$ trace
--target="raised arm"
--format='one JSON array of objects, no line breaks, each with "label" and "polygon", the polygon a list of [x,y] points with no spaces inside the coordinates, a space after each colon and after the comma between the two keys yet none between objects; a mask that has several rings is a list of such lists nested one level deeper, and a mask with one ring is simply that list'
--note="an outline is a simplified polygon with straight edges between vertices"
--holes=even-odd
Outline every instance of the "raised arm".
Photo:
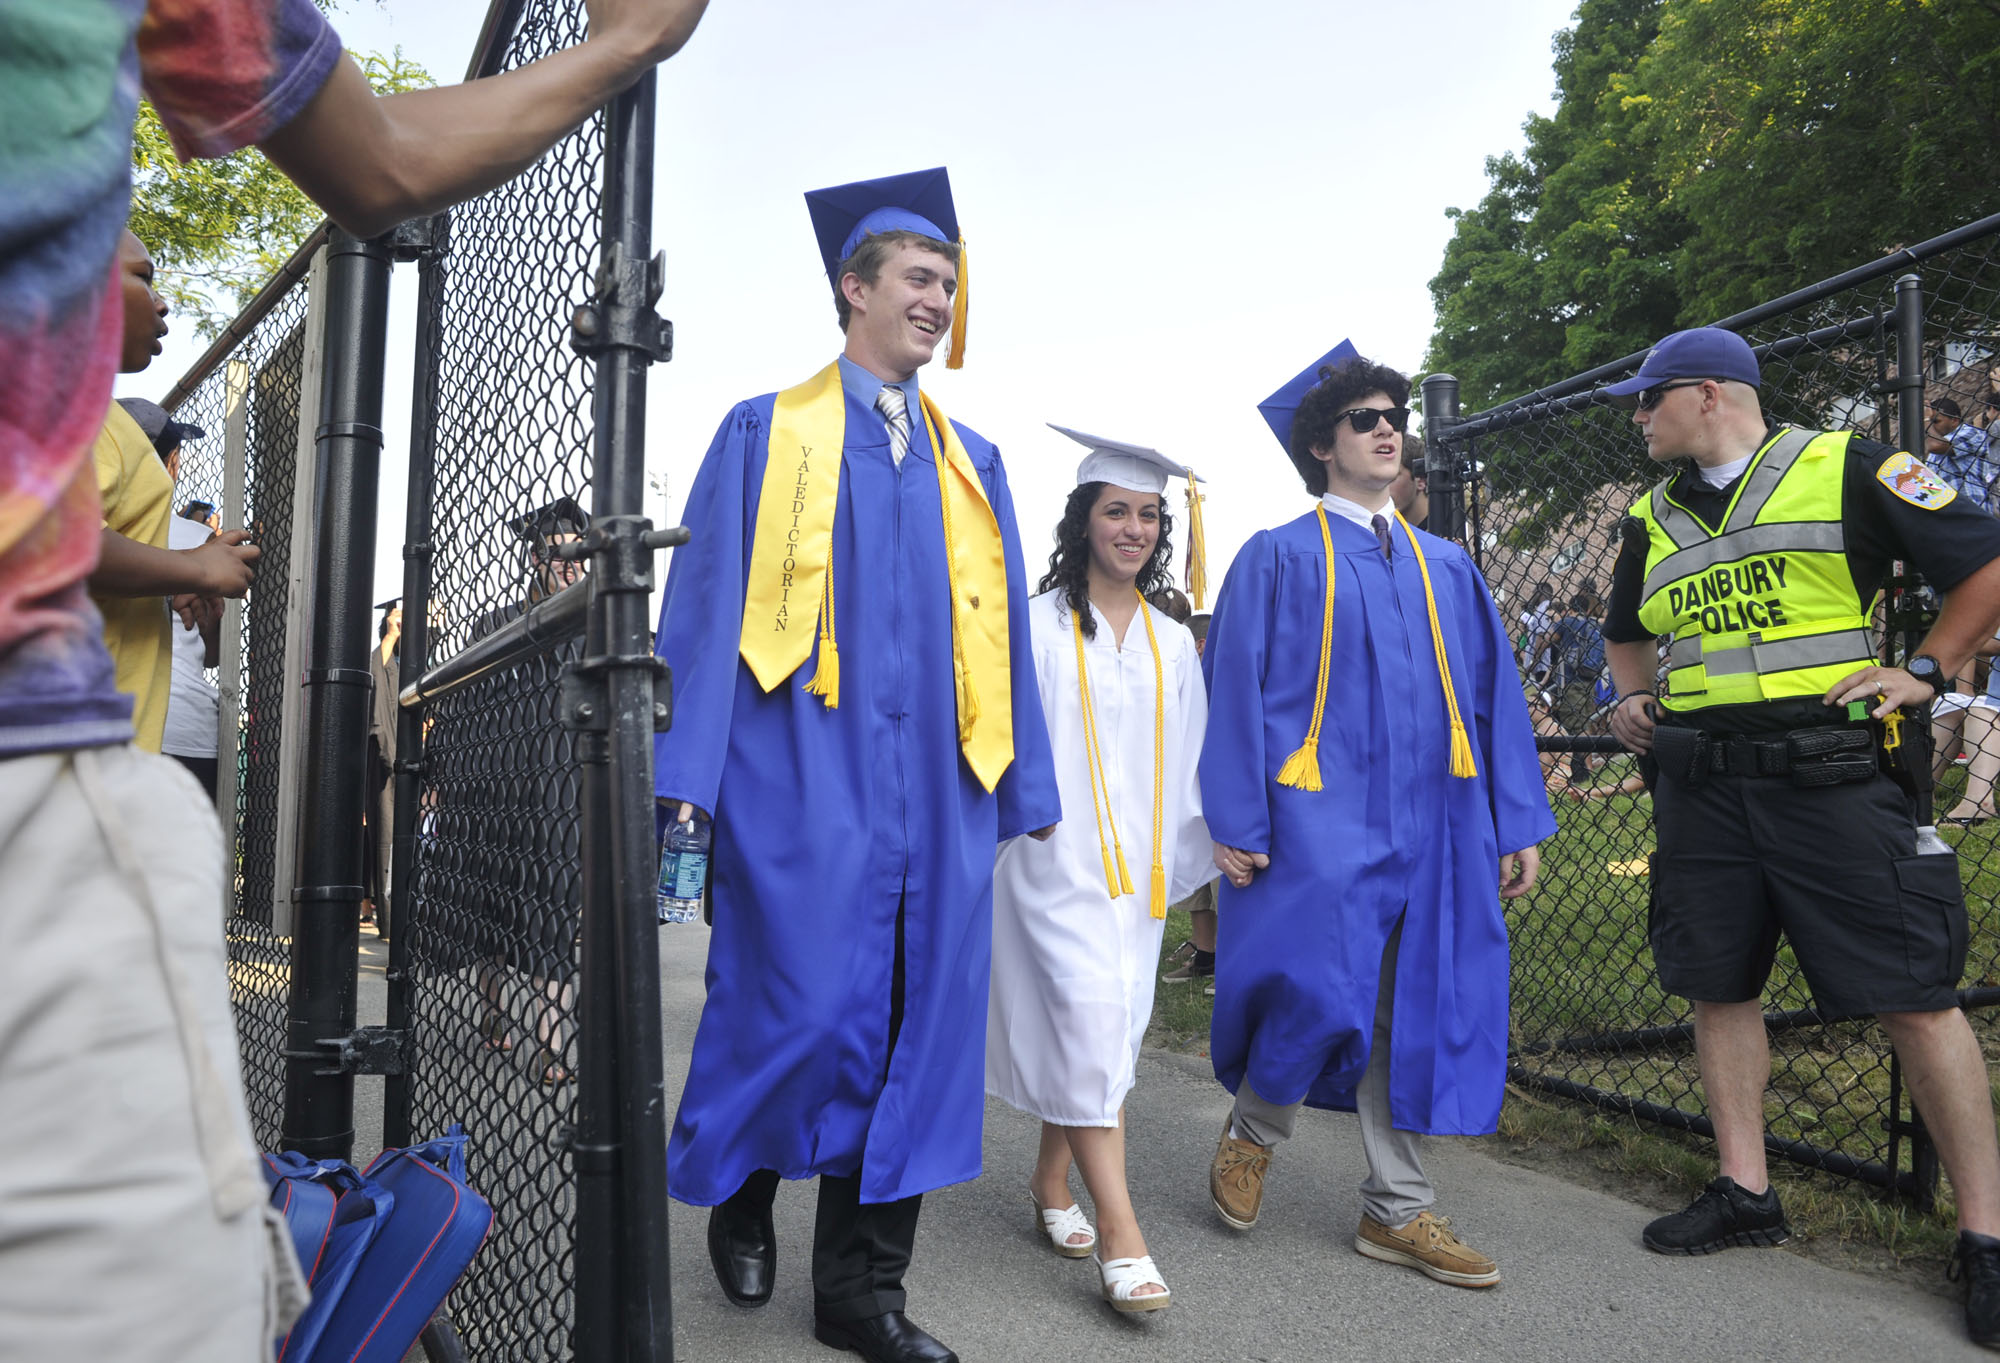
[{"label": "raised arm", "polygon": [[274,163],[346,230],[365,237],[487,191],[513,177],[652,66],[680,51],[702,17],[708,0],[585,0],[591,27],[586,41],[514,71],[459,85],[377,97],[353,62],[343,59],[298,115],[259,144]]}]

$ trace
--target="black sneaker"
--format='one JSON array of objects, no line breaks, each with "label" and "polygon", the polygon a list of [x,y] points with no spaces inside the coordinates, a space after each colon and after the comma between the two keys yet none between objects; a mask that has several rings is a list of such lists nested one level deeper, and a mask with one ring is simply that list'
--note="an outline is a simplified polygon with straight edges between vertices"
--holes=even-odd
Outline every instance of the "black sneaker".
[{"label": "black sneaker", "polygon": [[1967,1288],[1966,1319],[1968,1334],[1974,1343],[1991,1348],[2000,1348],[2000,1239],[1962,1230],[1958,1236],[1952,1260],[1947,1269],[1947,1278],[1952,1281],[1964,1280]]},{"label": "black sneaker", "polygon": [[1759,1195],[1747,1194],[1727,1176],[1713,1180],[1699,1197],[1683,1211],[1657,1219],[1647,1225],[1641,1238],[1646,1248],[1658,1253],[1677,1255],[1703,1255],[1734,1246],[1775,1246],[1785,1243],[1791,1234],[1774,1187]]}]

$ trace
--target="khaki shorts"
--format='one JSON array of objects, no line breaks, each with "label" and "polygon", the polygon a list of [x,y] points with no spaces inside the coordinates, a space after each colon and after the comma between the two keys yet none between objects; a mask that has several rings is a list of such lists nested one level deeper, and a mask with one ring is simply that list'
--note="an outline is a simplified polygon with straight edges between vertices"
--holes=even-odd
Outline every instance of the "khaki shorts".
[{"label": "khaki shorts", "polygon": [[280,1319],[297,1305],[284,1274],[290,1248],[273,1240],[243,1102],[224,956],[221,836],[214,809],[190,774],[170,760],[126,746],[0,760],[0,1162],[0,1359],[244,1362],[266,1358]]}]

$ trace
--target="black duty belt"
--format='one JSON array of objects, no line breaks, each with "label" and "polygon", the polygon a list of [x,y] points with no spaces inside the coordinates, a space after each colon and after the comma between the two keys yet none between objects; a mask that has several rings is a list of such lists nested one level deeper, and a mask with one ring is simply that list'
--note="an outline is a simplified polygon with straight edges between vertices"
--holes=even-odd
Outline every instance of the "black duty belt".
[{"label": "black duty belt", "polygon": [[1873,725],[1845,725],[1799,729],[1763,738],[1733,737],[1680,726],[1660,725],[1654,731],[1653,751],[1662,775],[1693,788],[1715,775],[1757,778],[1786,777],[1797,787],[1820,787],[1870,780],[1879,773]]}]

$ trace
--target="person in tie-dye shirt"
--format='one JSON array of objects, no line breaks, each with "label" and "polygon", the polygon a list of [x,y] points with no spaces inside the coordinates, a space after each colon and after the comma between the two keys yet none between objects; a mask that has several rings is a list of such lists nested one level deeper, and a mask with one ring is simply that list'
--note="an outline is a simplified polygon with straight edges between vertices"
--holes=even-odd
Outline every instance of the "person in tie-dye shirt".
[{"label": "person in tie-dye shirt", "polygon": [[183,157],[217,157],[254,143],[347,230],[367,237],[503,183],[691,36],[707,0],[587,0],[588,40],[496,79],[378,98],[309,0],[0,0],[0,887],[0,1358],[261,1359],[275,1334],[258,1178],[242,1103],[218,920],[224,856],[214,811],[178,765],[132,747],[131,702],[119,692],[85,583],[97,561],[101,514],[90,449],[106,415],[123,332],[114,258],[130,204],[132,120],[143,87]]}]

